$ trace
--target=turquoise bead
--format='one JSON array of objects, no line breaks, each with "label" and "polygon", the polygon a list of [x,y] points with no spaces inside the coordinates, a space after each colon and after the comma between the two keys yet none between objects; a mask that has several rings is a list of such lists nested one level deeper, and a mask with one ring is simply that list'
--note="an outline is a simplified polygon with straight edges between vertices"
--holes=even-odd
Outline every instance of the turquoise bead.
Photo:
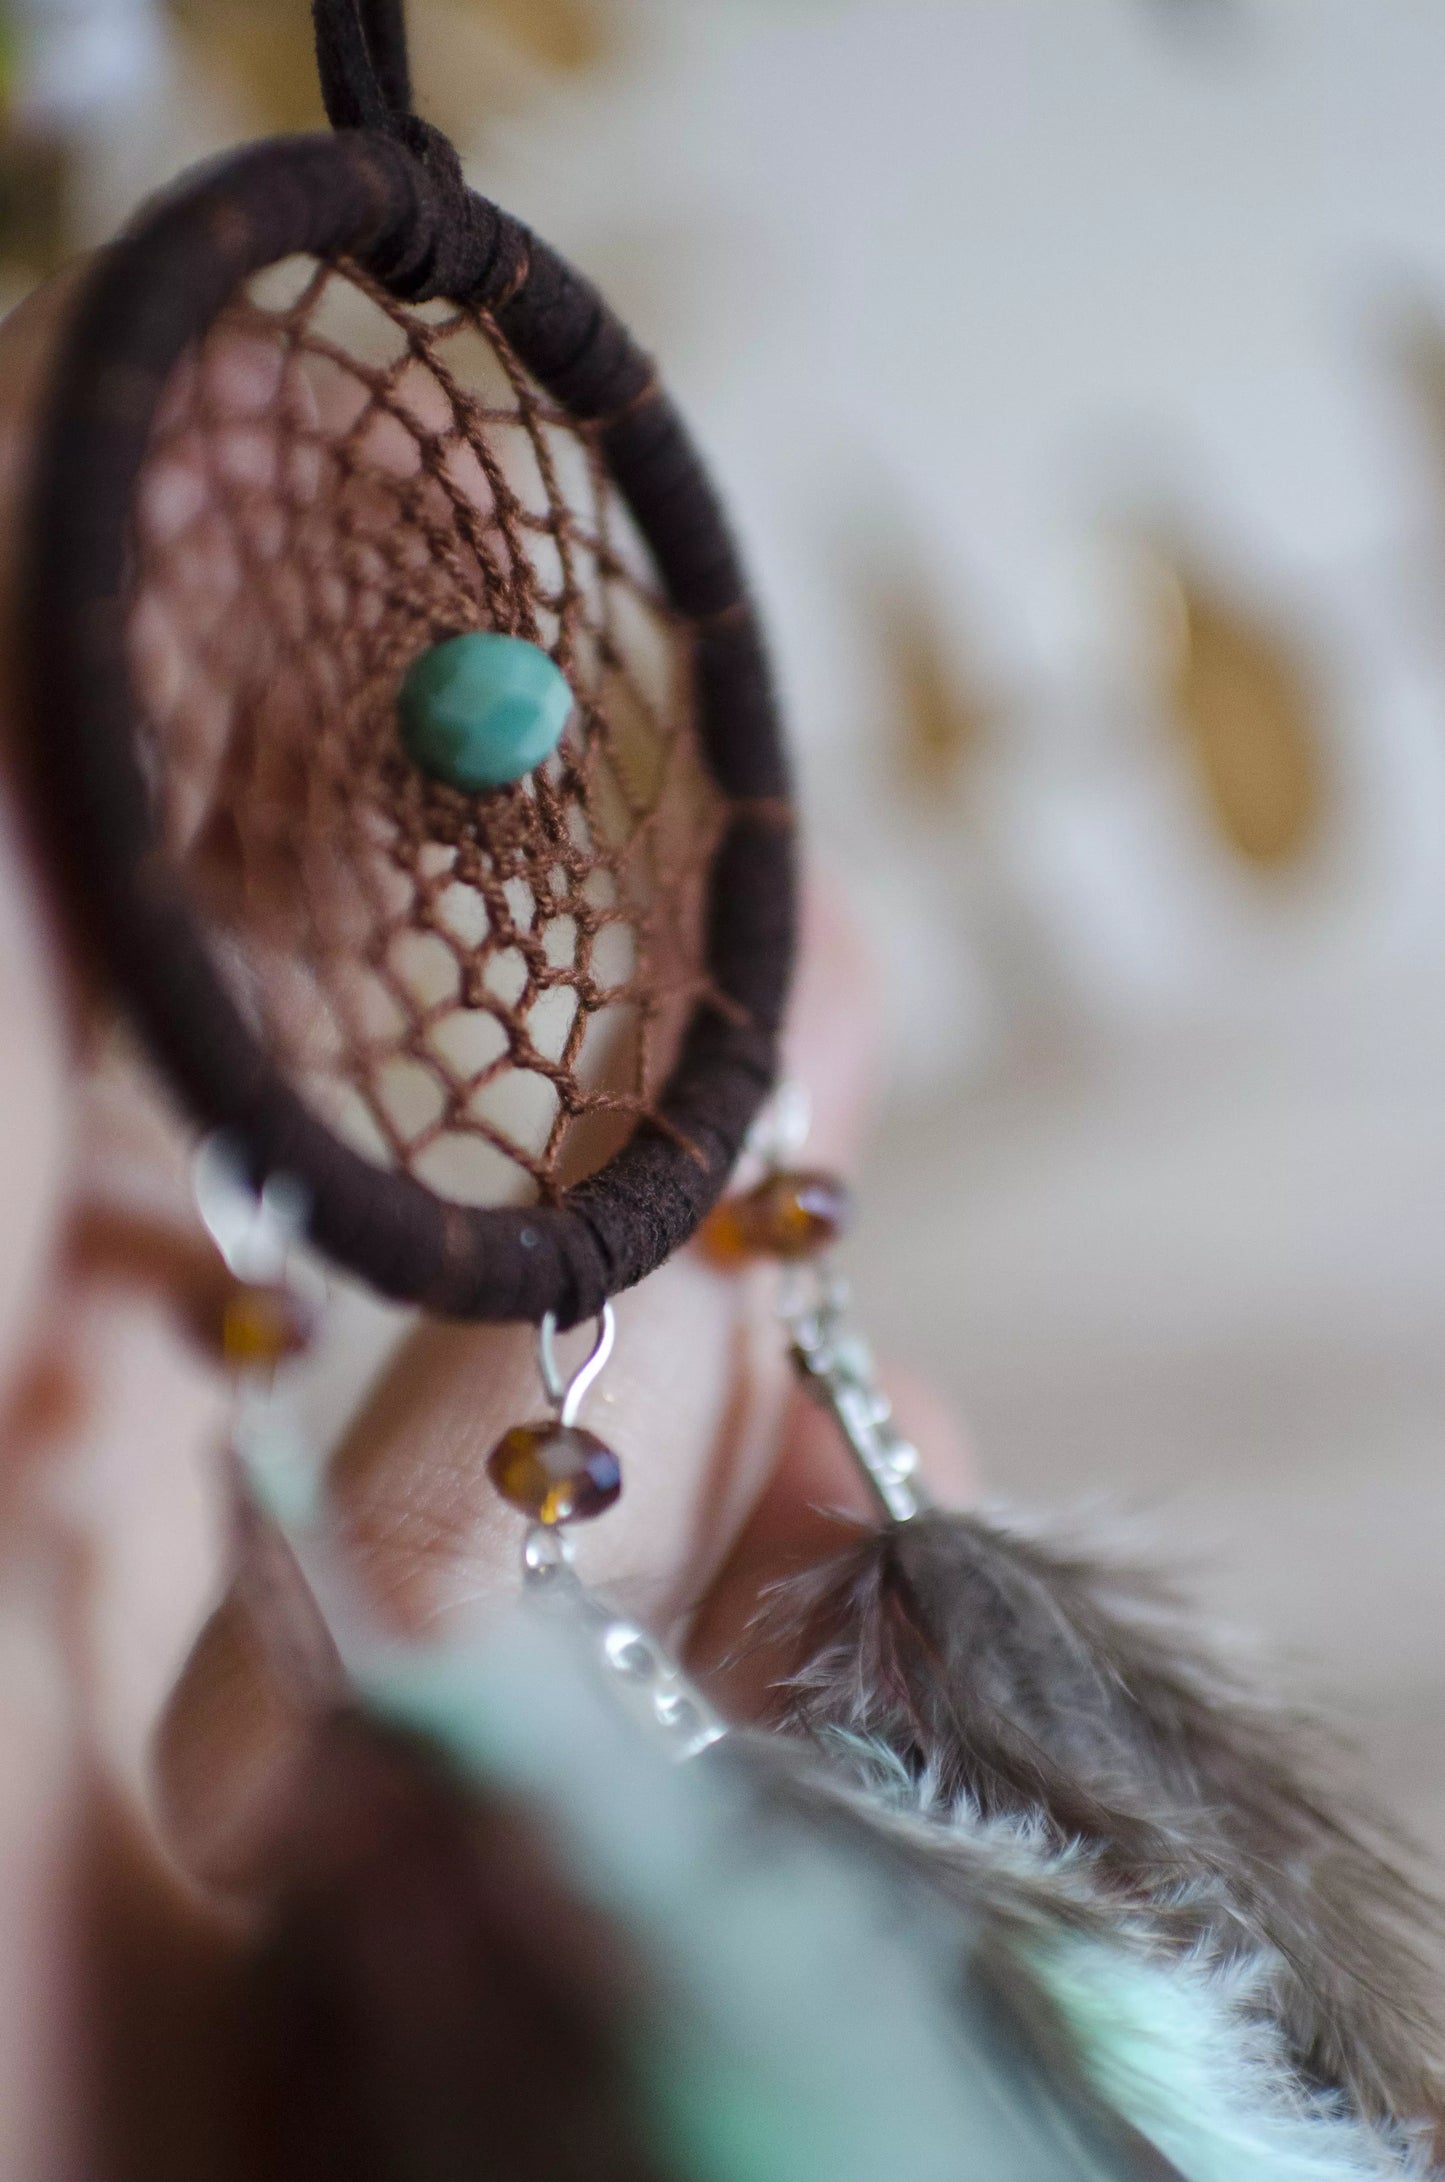
[{"label": "turquoise bead", "polygon": [[573,706],[573,695],[565,676],[545,651],[523,638],[492,632],[470,632],[439,643],[415,659],[403,679],[399,697],[400,736],[409,755],[423,771],[465,792],[479,792],[516,782],[544,761],[557,746]]}]

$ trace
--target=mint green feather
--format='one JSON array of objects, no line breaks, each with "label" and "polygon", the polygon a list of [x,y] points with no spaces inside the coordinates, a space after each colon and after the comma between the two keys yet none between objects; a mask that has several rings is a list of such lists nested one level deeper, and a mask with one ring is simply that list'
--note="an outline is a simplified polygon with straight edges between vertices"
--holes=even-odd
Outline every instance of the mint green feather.
[{"label": "mint green feather", "polygon": [[1307,2092],[1283,2060],[1276,2035],[1252,2011],[1251,1976],[1246,1966],[1215,1970],[1198,1961],[1152,1958],[1138,1950],[1072,1935],[1033,1949],[1035,1965],[1072,2033],[1094,2089],[1169,2159],[1189,2182],[1372,2182],[1412,2171],[1407,2156],[1360,2123]]},{"label": "mint green feather", "polygon": [[1090,2148],[1044,2084],[999,2068],[986,2003],[965,1977],[961,1926],[920,1888],[895,1890],[865,1857],[759,1795],[759,1781],[725,1746],[679,1766],[614,1709],[557,1621],[531,1616],[466,1649],[398,1651],[359,1663],[369,1709],[438,1743],[480,1788],[527,1800],[589,1900],[618,1922],[649,1963],[657,1998],[633,2019],[626,2042],[639,2101],[666,2172],[684,2182],[1058,2182],[1124,2182],[1128,2171]]},{"label": "mint green feather", "polygon": [[[634,2006],[620,2043],[664,2171],[684,2182],[1122,2182],[1140,2173],[1141,2138],[1187,2182],[1380,2182],[1418,2172],[1404,2150],[1304,2090],[1252,2008],[1248,1977],[1156,1954],[1097,1893],[1080,1921],[1090,1870],[1012,1829],[1007,1838],[960,1813],[946,1826],[911,1824],[915,1843],[965,1845],[946,1895],[928,1882],[924,1849],[911,1866],[880,1844],[909,1830],[885,1795],[840,1824],[787,1799],[761,1751],[755,1764],[726,1744],[679,1766],[616,1709],[562,1620],[530,1615],[470,1646],[374,1652],[353,1665],[371,1711],[429,1737],[482,1790],[528,1803],[585,1895],[624,1930],[651,1970],[653,1999]],[[998,1993],[1037,1995],[1067,2035],[1049,2051]],[[981,1974],[976,1942],[987,1936],[994,1975]]]}]

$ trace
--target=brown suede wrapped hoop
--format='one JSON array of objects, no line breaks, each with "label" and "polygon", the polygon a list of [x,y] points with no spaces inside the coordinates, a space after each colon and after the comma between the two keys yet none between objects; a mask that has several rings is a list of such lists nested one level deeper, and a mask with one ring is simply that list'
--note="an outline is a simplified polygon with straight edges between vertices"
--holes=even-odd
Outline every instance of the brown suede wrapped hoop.
[{"label": "brown suede wrapped hoop", "polygon": [[[205,171],[159,203],[99,260],[84,282],[57,365],[30,505],[26,667],[38,782],[83,929],[164,1070],[202,1126],[232,1132],[255,1179],[286,1172],[306,1186],[314,1242],[385,1295],[459,1317],[573,1324],[656,1267],[691,1234],[722,1188],[752,1117],[770,1087],[793,950],[795,909],[790,792],[764,651],[735,549],[703,467],[647,360],[590,285],[510,217],[463,187],[451,147],[411,115],[391,113],[383,125],[262,144]],[[512,1209],[463,1205],[351,1148],[304,1100],[223,979],[202,923],[161,843],[141,757],[126,616],[134,552],[134,500],[159,405],[176,366],[253,274],[299,254],[352,263],[394,297],[483,307],[546,396],[593,429],[609,474],[651,554],[668,606],[693,632],[697,740],[726,812],[706,891],[703,947],[709,994],[696,1004],[656,1107],[605,1165],[552,1202]],[[331,110],[346,112],[346,84],[329,83]]]}]

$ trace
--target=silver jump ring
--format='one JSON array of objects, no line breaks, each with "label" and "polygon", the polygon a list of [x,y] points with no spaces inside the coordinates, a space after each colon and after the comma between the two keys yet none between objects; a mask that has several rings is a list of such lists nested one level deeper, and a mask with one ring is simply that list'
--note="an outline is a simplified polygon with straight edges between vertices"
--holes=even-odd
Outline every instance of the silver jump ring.
[{"label": "silver jump ring", "polygon": [[538,1328],[538,1364],[544,1388],[564,1427],[571,1427],[575,1422],[583,1401],[609,1360],[615,1342],[615,1320],[612,1304],[607,1302],[599,1315],[597,1336],[590,1354],[569,1379],[564,1379],[558,1364],[555,1345],[557,1330],[555,1314],[548,1312]]}]

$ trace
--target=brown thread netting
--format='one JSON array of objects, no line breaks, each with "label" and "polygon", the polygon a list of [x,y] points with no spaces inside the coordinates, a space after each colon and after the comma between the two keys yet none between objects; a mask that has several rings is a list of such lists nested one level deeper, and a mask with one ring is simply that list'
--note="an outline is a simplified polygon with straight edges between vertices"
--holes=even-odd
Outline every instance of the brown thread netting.
[{"label": "brown thread netting", "polygon": [[[254,281],[175,376],[161,407],[138,500],[129,650],[144,717],[143,752],[166,852],[180,864],[228,976],[260,1035],[316,1109],[355,1145],[461,1202],[554,1196],[607,1157],[654,1105],[689,1010],[708,990],[702,962],[701,899],[725,813],[696,745],[689,629],[661,603],[589,429],[566,418],[531,383],[489,317],[450,306],[400,306],[353,269],[297,260]],[[479,799],[420,775],[397,740],[394,697],[406,665],[430,643],[470,628],[495,628],[543,643],[566,672],[578,701],[559,753],[526,782]]]}]

